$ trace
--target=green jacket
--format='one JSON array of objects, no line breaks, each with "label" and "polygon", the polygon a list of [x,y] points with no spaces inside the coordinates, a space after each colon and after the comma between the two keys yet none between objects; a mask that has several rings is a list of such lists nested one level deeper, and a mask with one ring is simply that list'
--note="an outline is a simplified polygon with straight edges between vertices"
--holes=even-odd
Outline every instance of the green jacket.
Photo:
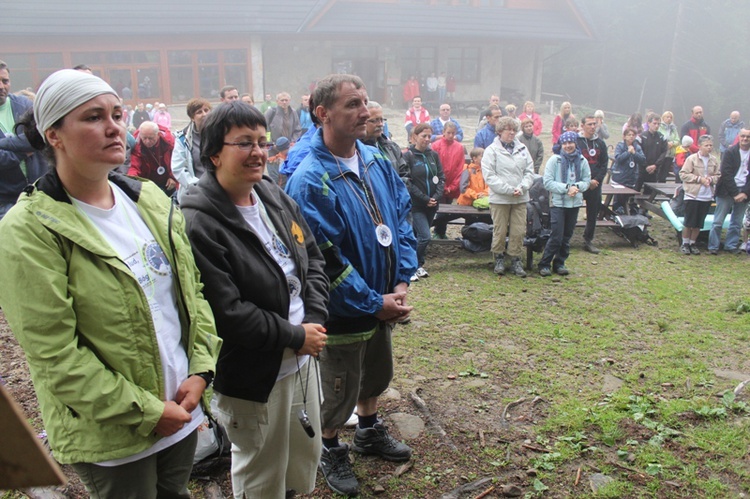
[{"label": "green jacket", "polygon": [[[51,171],[21,195],[18,202],[0,223],[0,303],[9,324],[26,355],[52,451],[60,463],[97,462],[130,456],[149,448],[160,438],[153,433],[163,411],[164,383],[156,336],[147,299],[134,276],[89,220],[72,205],[55,171]],[[213,371],[221,343],[216,333],[212,313],[201,293],[200,278],[184,228],[184,219],[155,184],[112,173],[109,178],[135,201],[145,222],[169,259],[175,278],[183,340],[189,360],[189,374]]]}]

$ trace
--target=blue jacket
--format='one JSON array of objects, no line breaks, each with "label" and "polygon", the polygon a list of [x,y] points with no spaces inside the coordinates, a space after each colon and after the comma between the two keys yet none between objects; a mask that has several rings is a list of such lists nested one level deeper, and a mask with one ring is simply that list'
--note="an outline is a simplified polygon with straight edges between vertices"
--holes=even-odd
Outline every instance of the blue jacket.
[{"label": "blue jacket", "polygon": [[634,154],[629,153],[626,145],[623,141],[617,144],[615,151],[615,161],[612,167],[612,181],[632,188],[636,185],[640,170],[645,167],[646,158],[639,143],[634,140],[633,145],[635,150]]},{"label": "blue jacket", "polygon": [[719,132],[720,152],[723,153],[727,151],[727,149],[733,145],[736,138],[742,128],[746,128],[743,121],[739,121],[735,124],[732,124],[731,119],[727,119],[722,124]]},{"label": "blue jacket", "polygon": [[[46,161],[40,151],[35,152],[29,156],[22,153],[0,148],[0,204],[15,203],[18,197],[26,186],[34,182],[48,170]],[[24,97],[9,94],[14,122],[18,122],[23,114],[32,107],[31,101]],[[26,176],[19,165],[25,160],[26,170]],[[27,142],[21,130],[19,130],[19,139]],[[5,134],[0,130],[0,139],[6,138]]]},{"label": "blue jacket", "polygon": [[310,150],[310,141],[317,129],[315,126],[311,126],[302,136],[290,149],[287,157],[280,169],[280,173],[289,176],[293,174],[301,162],[308,154]]},{"label": "blue jacket", "polygon": [[476,134],[474,142],[474,147],[480,147],[485,149],[491,145],[496,135],[495,126],[488,123],[485,127],[478,131]]},{"label": "blue jacket", "polygon": [[[379,323],[375,315],[383,306],[382,294],[391,293],[397,284],[409,282],[417,267],[416,242],[412,228],[407,219],[411,206],[410,197],[406,187],[388,161],[376,150],[357,141],[356,148],[361,160],[359,177],[343,165],[339,165],[324,143],[321,129],[311,138],[310,151],[286,185],[286,191],[297,203],[326,261],[325,271],[330,280],[329,319],[326,325],[329,335],[348,335],[334,340],[342,343],[369,339]],[[385,248],[379,244],[371,215],[362,203],[367,203],[368,196],[372,196],[384,223],[391,231],[393,242]]]},{"label": "blue jacket", "polygon": [[551,193],[550,202],[553,207],[569,208],[580,207],[583,203],[583,198],[582,193],[588,189],[591,181],[591,175],[589,163],[579,152],[580,166],[581,170],[580,175],[580,179],[576,184],[579,190],[576,196],[572,197],[567,194],[568,190],[571,185],[567,177],[567,173],[562,172],[561,164],[562,160],[561,155],[553,155],[548,161],[545,166],[543,181],[545,189]]}]

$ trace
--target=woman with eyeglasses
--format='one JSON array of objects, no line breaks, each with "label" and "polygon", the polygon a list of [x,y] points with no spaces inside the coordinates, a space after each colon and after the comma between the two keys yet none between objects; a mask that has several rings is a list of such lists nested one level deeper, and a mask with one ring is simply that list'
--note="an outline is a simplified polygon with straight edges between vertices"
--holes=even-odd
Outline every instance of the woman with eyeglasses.
[{"label": "woman with eyeglasses", "polygon": [[307,494],[313,490],[321,451],[319,406],[319,384],[316,357],[325,346],[327,337],[323,324],[327,318],[328,280],[324,271],[324,259],[297,205],[270,178],[262,176],[267,162],[266,120],[258,110],[240,101],[217,105],[205,120],[202,135],[202,159],[208,170],[198,183],[188,189],[181,204],[188,223],[187,230],[205,287],[204,293],[214,312],[219,335],[224,340],[214,384],[218,406],[217,419],[223,424],[232,443],[232,484],[235,497],[284,498],[288,489]]},{"label": "woman with eyeglasses", "polygon": [[[491,145],[485,150],[482,160],[482,172],[489,191],[490,210],[493,223],[492,252],[495,258],[494,272],[499,275],[504,275],[507,270],[519,277],[527,277],[521,259],[523,251],[523,239],[526,232],[526,204],[529,200],[528,192],[534,180],[534,165],[529,151],[521,141],[516,139],[518,128],[518,121],[514,118],[506,116],[499,119],[496,125],[497,135]],[[506,251],[506,233],[509,238]]]},{"label": "woman with eyeglasses", "polygon": [[41,85],[31,114],[23,119],[29,143],[45,152],[53,168],[27,189],[0,224],[0,306],[26,355],[54,459],[75,469],[92,497],[190,497],[187,487],[196,446],[198,426],[205,420],[200,402],[214,371],[221,340],[217,337],[210,309],[200,292],[201,283],[184,229],[184,217],[154,183],[110,171],[124,162],[126,134],[119,97],[107,83],[95,76],[75,70],[61,70],[49,76]]}]

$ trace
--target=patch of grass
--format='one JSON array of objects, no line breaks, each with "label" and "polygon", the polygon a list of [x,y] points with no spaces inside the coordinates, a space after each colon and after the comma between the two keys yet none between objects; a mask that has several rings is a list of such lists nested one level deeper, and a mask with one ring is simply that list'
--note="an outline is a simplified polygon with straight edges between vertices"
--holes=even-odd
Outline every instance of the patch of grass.
[{"label": "patch of grass", "polygon": [[[430,389],[430,379],[445,379],[447,374],[464,374],[455,382],[430,393],[451,408],[441,408],[443,424],[485,428],[496,426],[498,413],[509,403],[523,397],[527,401],[509,413],[510,430],[548,449],[549,453],[519,456],[519,441],[500,446],[472,447],[464,457],[483,473],[493,474],[500,468],[535,467],[540,473],[524,490],[530,496],[589,496],[588,487],[561,488],[555,473],[587,462],[608,473],[616,480],[600,490],[596,497],[719,497],[728,490],[748,492],[750,466],[738,465],[750,444],[750,424],[737,423],[746,418],[745,399],[730,400],[716,396],[734,388],[734,381],[717,377],[716,370],[750,372],[750,361],[745,354],[750,332],[750,314],[737,312],[737,297],[745,294],[745,275],[750,259],[682,258],[673,247],[673,231],[656,217],[652,230],[663,246],[633,249],[611,237],[601,244],[612,247],[595,257],[576,250],[581,238],[575,235],[569,265],[571,277],[542,279],[533,274],[526,279],[493,276],[489,256],[430,249],[428,260],[431,277],[412,285],[410,302],[415,306],[414,322],[393,337],[395,348],[420,360],[409,365],[397,365],[397,377],[419,374],[429,379],[420,386]],[[612,461],[655,479],[633,483]],[[488,384],[469,391],[462,384],[485,373]],[[546,403],[541,410],[523,409],[537,395]],[[609,393],[602,390],[605,376],[619,381]],[[532,487],[536,479],[551,491]],[[661,483],[666,480],[680,484],[680,489]]]}]

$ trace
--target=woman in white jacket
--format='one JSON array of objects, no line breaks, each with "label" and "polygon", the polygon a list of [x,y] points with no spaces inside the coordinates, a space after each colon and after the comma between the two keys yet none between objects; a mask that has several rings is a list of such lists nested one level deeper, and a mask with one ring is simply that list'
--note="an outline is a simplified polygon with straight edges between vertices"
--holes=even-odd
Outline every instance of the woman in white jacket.
[{"label": "woman in white jacket", "polygon": [[[526,204],[529,199],[528,192],[534,180],[533,160],[525,145],[514,138],[519,128],[517,119],[509,117],[503,117],[498,120],[496,127],[497,136],[485,152],[482,161],[482,171],[485,181],[489,188],[489,200],[494,229],[491,249],[495,257],[494,273],[502,275],[508,270],[520,277],[526,277],[521,260],[526,224]],[[510,266],[506,269],[505,255],[510,258]],[[506,233],[509,239],[506,252],[505,247]]]}]

